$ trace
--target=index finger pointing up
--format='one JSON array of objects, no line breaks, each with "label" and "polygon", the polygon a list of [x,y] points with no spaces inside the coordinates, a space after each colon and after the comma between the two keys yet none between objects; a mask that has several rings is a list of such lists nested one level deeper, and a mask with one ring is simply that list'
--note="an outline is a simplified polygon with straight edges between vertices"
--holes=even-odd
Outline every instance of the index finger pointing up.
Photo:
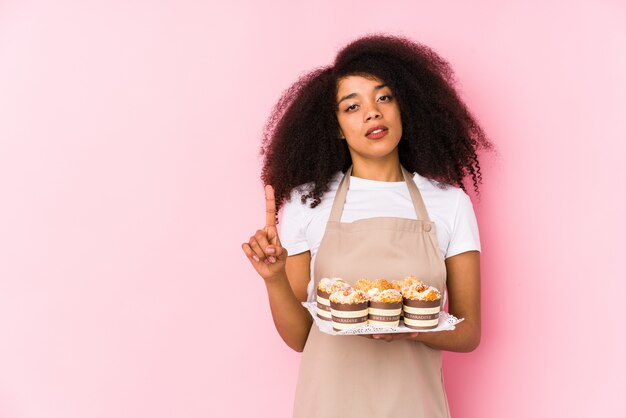
[{"label": "index finger pointing up", "polygon": [[266,185],[265,188],[266,210],[266,226],[276,226],[276,206],[275,201],[274,190],[271,185]]}]

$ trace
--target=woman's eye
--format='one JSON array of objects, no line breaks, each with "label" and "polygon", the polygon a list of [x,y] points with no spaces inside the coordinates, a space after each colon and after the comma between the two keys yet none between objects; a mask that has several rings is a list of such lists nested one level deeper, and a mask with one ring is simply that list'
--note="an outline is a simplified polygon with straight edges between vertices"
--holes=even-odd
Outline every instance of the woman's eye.
[{"label": "woman's eye", "polygon": [[346,111],[350,111],[356,109],[357,105],[355,104],[351,105],[346,108]]},{"label": "woman's eye", "polygon": [[393,98],[392,97],[391,95],[383,95],[379,97],[379,100],[384,101],[389,101]]}]

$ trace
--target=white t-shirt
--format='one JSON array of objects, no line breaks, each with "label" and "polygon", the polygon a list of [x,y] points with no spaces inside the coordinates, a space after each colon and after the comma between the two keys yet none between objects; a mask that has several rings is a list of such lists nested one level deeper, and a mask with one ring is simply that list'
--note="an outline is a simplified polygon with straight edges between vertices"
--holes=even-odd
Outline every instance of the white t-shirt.
[{"label": "white t-shirt", "polygon": [[[439,188],[437,182],[415,173],[414,180],[420,192],[431,221],[435,223],[438,245],[444,259],[469,250],[480,250],[478,226],[470,198],[463,190],[457,187],[446,185],[444,189]],[[280,241],[290,256],[310,250],[311,254],[310,281],[308,288],[308,301],[314,301],[313,282],[313,268],[317,252],[326,228],[334,198],[343,175],[339,170],[330,183],[330,189],[322,196],[320,205],[310,209],[310,198],[305,205],[301,203],[300,197],[308,188],[294,188],[291,193],[290,200],[285,203],[280,224]],[[394,182],[376,181],[351,176],[341,221],[345,223],[372,217],[394,217],[417,219],[406,181]]]}]

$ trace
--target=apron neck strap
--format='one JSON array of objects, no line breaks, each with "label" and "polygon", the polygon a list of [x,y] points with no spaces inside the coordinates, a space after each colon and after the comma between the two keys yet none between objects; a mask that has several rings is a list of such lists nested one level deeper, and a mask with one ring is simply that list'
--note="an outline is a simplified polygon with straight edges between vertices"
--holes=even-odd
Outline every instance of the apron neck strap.
[{"label": "apron neck strap", "polygon": [[[336,222],[340,222],[346,198],[353,166],[351,165],[347,170],[341,181],[334,199],[329,219],[329,221]],[[402,173],[407,184],[410,195],[416,214],[418,220],[429,221],[430,220],[420,193],[413,179],[413,175],[406,170],[402,165],[401,167]]]}]

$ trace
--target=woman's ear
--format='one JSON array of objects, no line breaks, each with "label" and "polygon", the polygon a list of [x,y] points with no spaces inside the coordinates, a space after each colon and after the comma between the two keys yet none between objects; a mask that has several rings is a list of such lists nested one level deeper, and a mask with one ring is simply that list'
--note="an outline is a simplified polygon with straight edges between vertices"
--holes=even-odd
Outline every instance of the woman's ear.
[{"label": "woman's ear", "polygon": [[344,140],[345,140],[345,136],[342,131],[340,127],[339,132],[339,139]]}]

